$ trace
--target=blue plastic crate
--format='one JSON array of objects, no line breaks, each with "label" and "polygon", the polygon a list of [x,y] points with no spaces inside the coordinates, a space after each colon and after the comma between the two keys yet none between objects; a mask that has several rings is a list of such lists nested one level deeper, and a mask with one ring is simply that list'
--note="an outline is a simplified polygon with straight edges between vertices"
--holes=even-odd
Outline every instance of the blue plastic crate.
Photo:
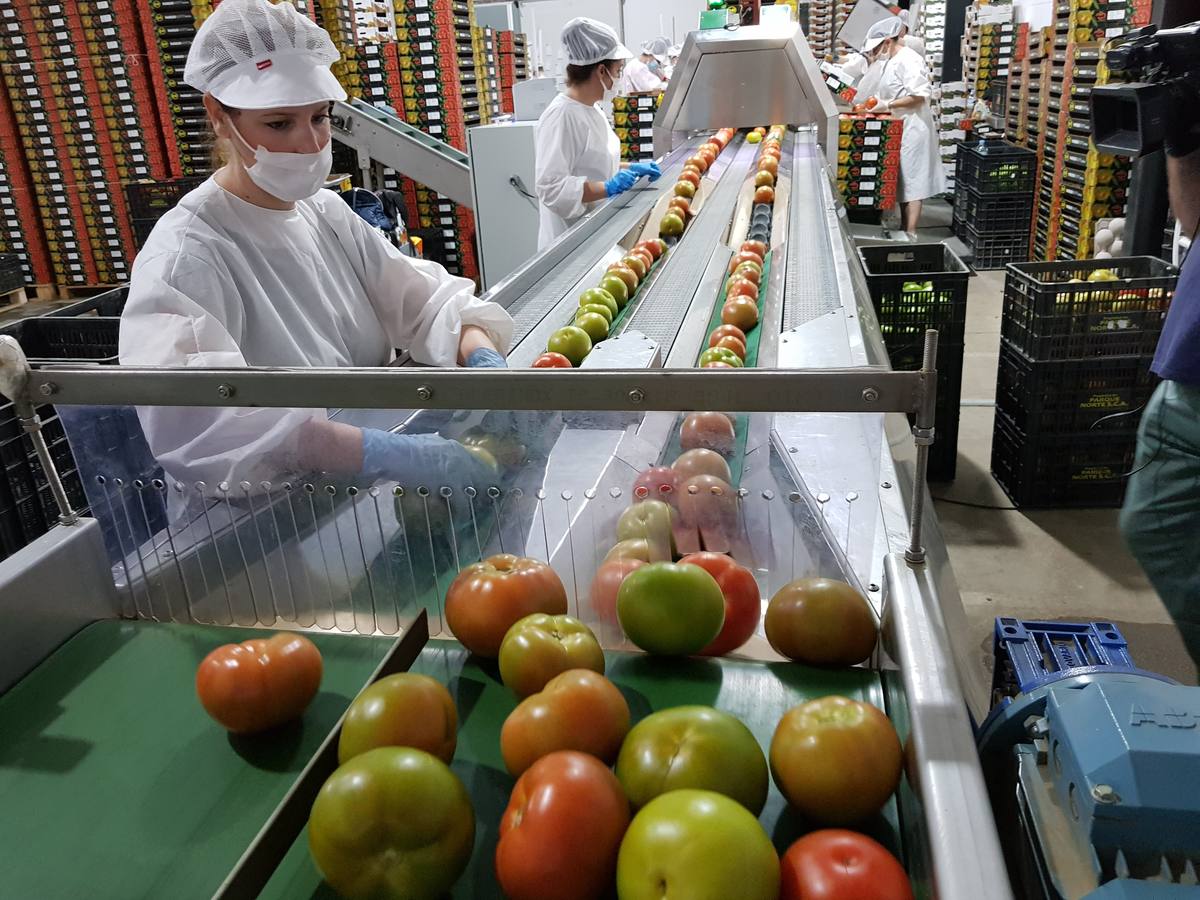
[{"label": "blue plastic crate", "polygon": [[1133,663],[1125,637],[1114,624],[1107,622],[1087,622],[1083,623],[1028,621],[998,616],[995,622],[992,698],[993,706],[1005,698],[1027,693],[1053,682],[1080,675],[1118,672],[1147,674]]}]

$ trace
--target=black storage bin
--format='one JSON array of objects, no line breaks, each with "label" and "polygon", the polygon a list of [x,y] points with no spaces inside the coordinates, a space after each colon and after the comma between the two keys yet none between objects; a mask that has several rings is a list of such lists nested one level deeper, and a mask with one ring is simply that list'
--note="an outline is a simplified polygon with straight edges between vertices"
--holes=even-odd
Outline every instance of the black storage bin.
[{"label": "black storage bin", "polygon": [[119,318],[109,317],[84,316],[61,318],[34,318],[21,321],[8,332],[17,338],[31,363],[52,362],[92,363],[115,365],[118,361]]},{"label": "black storage bin", "polygon": [[[1125,258],[1014,264],[1007,267],[1001,334],[1029,358],[1038,360],[1145,355],[1154,353],[1178,279],[1178,270],[1156,257],[1131,257]],[[1100,270],[1107,270],[1116,280],[1088,281]]]},{"label": "black storage bin", "polygon": [[176,205],[182,197],[207,180],[207,176],[188,176],[160,182],[146,181],[128,183],[125,188],[131,219],[156,220]]},{"label": "black storage bin", "polygon": [[128,286],[122,286],[111,290],[97,294],[59,308],[46,314],[45,318],[58,318],[83,316],[114,317],[119,317],[122,313],[128,297],[129,290]]},{"label": "black storage bin", "polygon": [[1003,338],[1000,349],[995,407],[1023,432],[1039,434],[1060,434],[1102,429],[1106,433],[1135,431],[1140,419],[1139,411],[1149,400],[1159,380],[1149,371],[1153,356],[1133,356],[1072,360],[1032,360]]},{"label": "black storage bin", "polygon": [[960,142],[956,152],[956,169],[955,186],[964,185],[982,194],[1013,193],[1031,194],[1035,187],[1037,175],[1037,157],[1035,152],[1000,139],[990,138]]},{"label": "black storage bin", "polygon": [[1031,434],[1020,429],[1001,412],[997,412],[994,425],[991,467],[993,476],[1016,506],[1026,508],[1065,508],[1118,507],[1122,503],[1129,474],[1134,468],[1136,432],[1113,433],[1103,430],[1057,434]]},{"label": "black storage bin", "polygon": [[1028,224],[1024,230],[1005,232],[985,232],[977,230],[969,224],[964,223],[960,228],[960,235],[965,245],[972,251],[972,265],[979,270],[992,270],[1005,268],[1008,264],[1028,261],[1030,254],[1030,241]]},{"label": "black storage bin", "polygon": [[[935,403],[935,443],[931,446],[927,474],[931,481],[952,481],[956,475],[957,447],[961,401],[962,373],[964,358],[964,344],[939,341],[937,360],[937,393]],[[889,359],[894,370],[901,371],[920,370],[923,359],[923,344],[914,342],[888,346]]]},{"label": "black storage bin", "polygon": [[1027,239],[1032,230],[1034,201],[1032,189],[1018,193],[984,194],[967,185],[958,184],[955,193],[954,216],[959,223],[960,230],[965,226],[973,228],[977,233],[987,236],[997,233],[1013,234],[1021,231]]},{"label": "black storage bin", "polygon": [[944,243],[867,246],[857,248],[866,272],[868,285],[885,343],[922,339],[926,329],[937,328],[942,340],[961,344],[964,333],[969,269]]}]

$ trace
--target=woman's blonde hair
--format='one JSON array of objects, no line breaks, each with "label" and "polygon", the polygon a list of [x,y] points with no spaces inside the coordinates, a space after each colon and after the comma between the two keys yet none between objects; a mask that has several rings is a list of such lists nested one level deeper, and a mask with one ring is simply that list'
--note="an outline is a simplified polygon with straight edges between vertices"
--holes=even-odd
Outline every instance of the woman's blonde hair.
[{"label": "woman's blonde hair", "polygon": [[[210,156],[210,165],[213,170],[222,168],[230,162],[235,156],[229,141],[218,137],[210,120],[209,127],[209,140],[211,145]],[[223,111],[231,117],[235,117],[240,111],[217,101]]]}]

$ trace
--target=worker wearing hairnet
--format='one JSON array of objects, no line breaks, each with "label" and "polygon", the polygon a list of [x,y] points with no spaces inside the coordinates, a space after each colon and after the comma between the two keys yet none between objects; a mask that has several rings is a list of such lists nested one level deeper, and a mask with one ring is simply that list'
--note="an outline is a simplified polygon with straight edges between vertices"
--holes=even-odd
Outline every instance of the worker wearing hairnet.
[{"label": "worker wearing hairnet", "polygon": [[862,50],[873,62],[858,91],[864,98],[874,95],[879,99],[872,113],[890,113],[903,121],[899,188],[904,230],[914,235],[922,212],[922,200],[944,193],[946,185],[938,144],[937,131],[930,104],[932,88],[925,62],[916,52],[901,43],[902,22],[896,17],[889,17],[871,26]]},{"label": "worker wearing hairnet", "polygon": [[[663,37],[642,43],[640,56],[629,61],[624,70],[624,76],[620,85],[620,93],[627,95],[643,94],[661,92],[666,86],[660,75],[670,43]],[[652,66],[657,67],[660,73],[655,72]]]},{"label": "worker wearing hairnet", "polygon": [[567,56],[566,89],[554,98],[539,118],[535,131],[536,163],[536,191],[539,202],[539,250],[549,246],[600,201],[628,190],[644,175],[656,180],[661,175],[655,162],[637,163],[622,169],[619,139],[598,103],[613,99],[625,64],[632,56],[611,27],[590,18],[575,18],[563,27],[562,42]]},{"label": "worker wearing hairnet", "polygon": [[671,46],[668,52],[668,61],[667,65],[664,69],[663,75],[664,79],[669,81],[673,75],[682,51],[682,45],[676,44]]},{"label": "worker wearing hairnet", "polygon": [[[198,31],[186,62],[185,82],[203,93],[206,112],[228,161],[158,222],[135,262],[120,334],[120,361],[123,365],[205,367],[283,366],[300,367],[385,366],[395,359],[395,348],[406,349],[417,362],[442,366],[502,367],[513,324],[503,308],[474,298],[472,282],[449,275],[440,265],[403,256],[323,184],[331,168],[330,105],[347,96],[329,69],[339,55],[327,33],[286,3],[275,5],[267,0],[225,0]],[[489,483],[495,475],[460,445],[433,435],[401,435],[331,422],[325,409],[152,407],[138,410],[151,451],[171,478],[188,486],[278,479],[316,471],[358,479],[421,477],[426,484]]]}]

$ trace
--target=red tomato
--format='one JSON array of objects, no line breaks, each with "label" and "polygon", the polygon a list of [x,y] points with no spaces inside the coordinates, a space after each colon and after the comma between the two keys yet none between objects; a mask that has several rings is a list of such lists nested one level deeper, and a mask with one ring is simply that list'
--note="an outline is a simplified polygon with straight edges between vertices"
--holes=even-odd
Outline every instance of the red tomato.
[{"label": "red tomato", "polygon": [[323,673],[322,656],[313,643],[301,634],[281,632],[270,637],[220,646],[208,654],[196,671],[196,689],[200,702],[210,716],[229,731],[236,733],[251,733],[266,730],[300,716],[317,693]]},{"label": "red tomato", "polygon": [[779,164],[777,158],[772,154],[767,153],[759,163],[759,170],[769,172],[773,176],[777,176]]},{"label": "red tomato", "polygon": [[719,412],[700,412],[690,414],[686,417],[680,431],[680,445],[682,450],[686,451],[694,449],[708,449],[723,453],[732,453],[735,443],[735,427],[729,416]]},{"label": "red tomato", "polygon": [[707,171],[709,164],[708,160],[704,157],[697,155],[695,155],[687,159],[685,165],[689,166],[693,166],[702,173]]},{"label": "red tomato", "polygon": [[616,602],[619,589],[626,576],[638,568],[647,564],[646,560],[617,558],[602,563],[597,570],[591,585],[590,596],[592,612],[605,625],[619,627],[616,611]]},{"label": "red tomato", "polygon": [[554,352],[545,352],[535,359],[531,366],[534,368],[573,368],[570,360],[562,354]]},{"label": "red tomato", "polygon": [[756,189],[753,201],[757,204],[773,204],[775,197],[775,193],[773,188],[768,186],[764,186]]},{"label": "red tomato", "polygon": [[505,896],[511,900],[594,900],[605,896],[615,877],[618,850],[630,820],[629,802],[615,774],[593,756],[573,751],[557,751],[540,759],[520,777],[513,790],[507,808],[501,820],[495,861],[497,877]]},{"label": "red tomato", "polygon": [[726,302],[722,310],[722,323],[731,324],[745,331],[749,331],[757,325],[758,319],[758,313],[757,304],[752,300],[746,297],[739,297]]},{"label": "red tomato", "polygon": [[700,654],[709,656],[722,656],[739,648],[752,636],[759,622],[761,607],[759,588],[752,572],[723,553],[701,552],[682,557],[680,563],[691,563],[705,569],[718,582],[725,599],[725,619],[721,632]]},{"label": "red tomato", "polygon": [[622,260],[622,266],[634,272],[639,282],[645,278],[648,268],[643,254],[633,254],[631,253]]},{"label": "red tomato", "polygon": [[761,259],[765,257],[770,248],[766,242],[757,240],[747,240],[742,243],[739,250],[757,253]]},{"label": "red tomato", "polygon": [[647,240],[639,243],[635,246],[635,249],[645,249],[651,256],[654,261],[660,258],[665,249],[665,242],[658,240]]},{"label": "red tomato", "polygon": [[668,209],[678,209],[685,220],[691,215],[690,211],[691,201],[685,197],[673,197],[668,204]]},{"label": "red tomato", "polygon": [[589,670],[570,670],[552,678],[541,692],[525,698],[506,719],[501,730],[501,754],[511,775],[518,776],[544,755],[560,750],[574,750],[590,754],[609,764],[614,762],[630,726],[630,710],[620,690],[604,676]]},{"label": "red tomato", "polygon": [[781,887],[780,900],[859,900],[868,896],[874,900],[913,900],[914,896],[906,873],[902,866],[881,844],[860,833],[841,829],[827,829],[812,832],[792,844],[781,860]]},{"label": "red tomato", "polygon": [[851,666],[866,661],[875,647],[878,631],[874,613],[863,595],[843,580],[819,578],[796,579],[783,587],[771,598],[765,618],[765,633],[772,647],[783,656],[813,666]]},{"label": "red tomato", "polygon": [[567,598],[561,579],[547,563],[510,554],[499,554],[463,569],[448,588],[445,604],[446,623],[459,641],[471,652],[489,658],[497,658],[504,637],[510,627],[521,618],[537,612],[559,615],[567,614]]},{"label": "red tomato", "polygon": [[759,295],[759,286],[749,279],[733,276],[727,284],[726,295],[727,301],[740,296],[744,296],[756,301]]},{"label": "red tomato", "polygon": [[635,502],[648,499],[662,500],[672,504],[676,500],[674,496],[678,488],[678,479],[673,468],[662,466],[657,466],[646,470],[640,474],[633,484],[632,491]]},{"label": "red tomato", "polygon": [[698,188],[701,180],[699,176],[692,171],[684,170],[679,177],[679,182],[690,182],[694,187]]},{"label": "red tomato", "polygon": [[631,257],[636,257],[642,259],[647,273],[654,263],[654,259],[647,250],[640,248],[635,248],[627,255],[627,259]]},{"label": "red tomato", "polygon": [[758,266],[760,273],[764,262],[763,257],[752,251],[740,251],[731,260],[728,269],[730,274],[734,273],[740,266],[746,263],[752,263]]},{"label": "red tomato", "polygon": [[746,345],[740,340],[735,337],[727,335],[718,340],[716,346],[721,348],[728,349],[733,352],[741,359],[745,361],[747,350]]},{"label": "red tomato", "polygon": [[729,465],[723,457],[714,451],[705,449],[694,449],[682,453],[673,464],[673,468],[680,482],[684,483],[700,475],[710,475],[727,484],[732,480]]},{"label": "red tomato", "polygon": [[761,287],[761,267],[751,262],[744,262],[736,268],[732,274],[734,276],[744,278],[753,282]]},{"label": "red tomato", "polygon": [[832,694],[791,708],[781,719],[772,738],[769,757],[772,774],[783,796],[806,818],[818,823],[845,824],[863,820],[880,812],[899,784],[903,751],[896,731],[886,715],[875,706]]},{"label": "red tomato", "polygon": [[743,331],[735,326],[729,325],[721,325],[714,329],[709,338],[709,347],[714,347],[721,338],[729,335],[737,338],[746,344],[747,336]]}]

